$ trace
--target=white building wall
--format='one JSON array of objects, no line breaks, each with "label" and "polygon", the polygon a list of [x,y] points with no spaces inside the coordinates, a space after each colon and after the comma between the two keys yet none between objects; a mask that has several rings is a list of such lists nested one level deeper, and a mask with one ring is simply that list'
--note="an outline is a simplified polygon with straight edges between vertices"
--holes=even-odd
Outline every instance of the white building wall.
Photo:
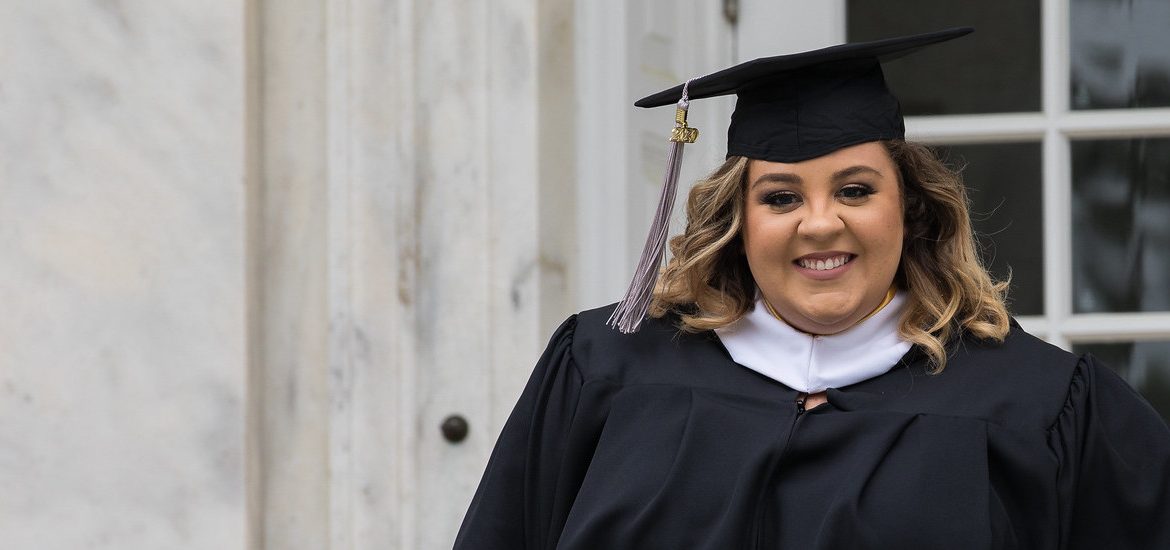
[{"label": "white building wall", "polygon": [[[506,0],[488,3],[409,0],[223,0],[200,4],[115,0],[81,4],[53,1],[0,6],[0,299],[0,522],[5,548],[280,548],[448,548],[502,423],[552,328],[568,314],[574,299],[575,147],[574,27],[571,1]],[[439,424],[450,414],[464,415],[472,426],[467,440],[454,445],[441,438]]]},{"label": "white building wall", "polygon": [[0,3],[0,417],[0,547],[18,549],[243,548],[245,543],[244,434],[246,379],[245,303],[244,12],[240,2],[68,1]]}]

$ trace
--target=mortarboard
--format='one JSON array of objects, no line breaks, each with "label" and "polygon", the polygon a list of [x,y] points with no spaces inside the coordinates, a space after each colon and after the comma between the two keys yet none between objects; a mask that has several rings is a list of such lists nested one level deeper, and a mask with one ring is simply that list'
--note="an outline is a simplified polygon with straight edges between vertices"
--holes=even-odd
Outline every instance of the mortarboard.
[{"label": "mortarboard", "polygon": [[727,134],[727,155],[779,162],[797,162],[815,158],[852,145],[878,140],[903,139],[905,131],[899,103],[886,85],[880,64],[903,56],[929,45],[959,37],[974,31],[969,26],[928,33],[861,43],[848,43],[800,53],[755,59],[696,79],[638,100],[635,106],[648,108],[676,104],[676,126],[671,133],[667,172],[656,214],[631,285],[608,322],[623,333],[636,331],[648,309],[663,256],[682,157],[682,144],[694,142],[699,132],[685,124],[690,100],[734,94],[738,96]]}]

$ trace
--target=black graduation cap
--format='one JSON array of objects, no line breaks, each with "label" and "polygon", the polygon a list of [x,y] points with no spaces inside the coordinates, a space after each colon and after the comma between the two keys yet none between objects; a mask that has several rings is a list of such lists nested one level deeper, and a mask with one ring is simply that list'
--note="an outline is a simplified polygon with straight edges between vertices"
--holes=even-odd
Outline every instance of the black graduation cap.
[{"label": "black graduation cap", "polygon": [[665,247],[667,228],[676,188],[683,143],[694,142],[698,131],[685,125],[690,100],[736,94],[737,100],[728,130],[727,155],[779,162],[797,162],[815,158],[851,145],[873,141],[904,138],[905,129],[899,103],[887,87],[880,64],[906,55],[923,47],[969,34],[973,28],[962,27],[921,34],[867,42],[843,44],[806,52],[755,59],[642,98],[634,106],[655,107],[676,104],[676,127],[672,134],[668,167],[659,207],[634,278],[609,323],[623,332],[635,332],[648,308]]},{"label": "black graduation cap", "polygon": [[[887,88],[880,63],[901,57],[929,45],[963,36],[973,31],[969,26],[869,42],[843,44],[806,52],[756,59],[690,81],[687,86],[690,100],[734,94],[738,97],[728,130],[728,154],[779,162],[795,162],[817,157],[846,146],[875,140],[904,138],[904,126],[898,101]],[[656,107],[677,103],[682,96],[683,84],[642,98],[634,104],[639,107]]]}]

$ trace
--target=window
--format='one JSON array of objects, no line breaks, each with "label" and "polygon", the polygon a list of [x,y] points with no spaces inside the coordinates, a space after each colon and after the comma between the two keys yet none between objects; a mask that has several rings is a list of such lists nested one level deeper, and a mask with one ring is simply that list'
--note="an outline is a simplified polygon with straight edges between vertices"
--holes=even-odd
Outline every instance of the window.
[{"label": "window", "polygon": [[964,25],[976,26],[976,34],[917,53],[887,66],[889,85],[902,97],[910,138],[937,145],[950,162],[963,167],[986,260],[997,277],[1012,276],[1010,306],[1028,330],[1075,352],[1091,352],[1119,372],[1170,420],[1170,212],[1170,0],[986,0],[978,3],[952,0],[845,0],[844,24],[848,41],[866,40]]}]

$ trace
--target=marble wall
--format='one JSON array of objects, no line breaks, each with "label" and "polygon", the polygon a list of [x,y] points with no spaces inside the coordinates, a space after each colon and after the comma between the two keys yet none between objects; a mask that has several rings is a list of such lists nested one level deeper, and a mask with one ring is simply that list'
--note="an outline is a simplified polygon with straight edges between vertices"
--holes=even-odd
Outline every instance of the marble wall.
[{"label": "marble wall", "polygon": [[0,547],[21,549],[242,548],[246,539],[244,467],[245,376],[244,61],[243,11],[239,2],[182,3],[147,0],[46,1],[0,3],[0,295]]},{"label": "marble wall", "polygon": [[[41,1],[0,4],[0,323],[0,531],[4,548],[232,549],[449,548],[492,444],[547,335],[573,305],[575,135],[572,0],[523,0],[471,3],[454,0],[219,0],[200,4],[144,0]],[[455,444],[441,438],[439,424],[448,414],[464,415],[472,425],[468,440]]]}]

